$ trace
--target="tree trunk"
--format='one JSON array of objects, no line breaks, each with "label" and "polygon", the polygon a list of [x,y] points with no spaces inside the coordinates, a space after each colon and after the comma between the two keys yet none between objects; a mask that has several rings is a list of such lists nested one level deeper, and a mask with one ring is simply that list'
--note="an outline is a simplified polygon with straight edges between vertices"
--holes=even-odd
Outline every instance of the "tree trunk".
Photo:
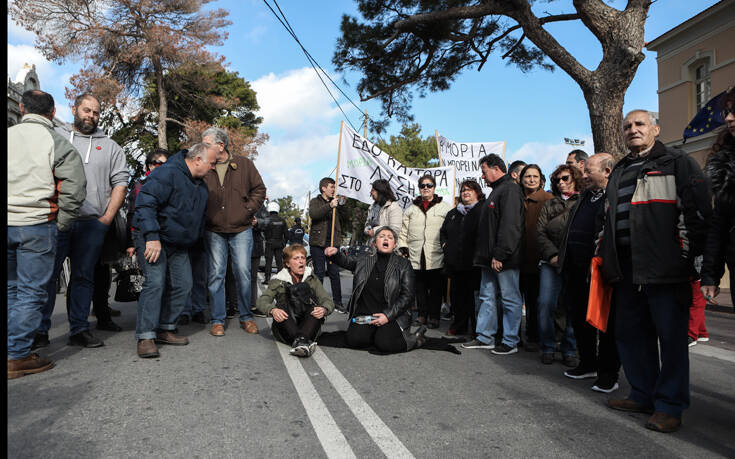
[{"label": "tree trunk", "polygon": [[622,131],[622,111],[626,86],[608,87],[595,85],[589,89],[582,88],[588,109],[595,153],[604,152],[612,154],[616,160],[625,155],[627,151],[624,145]]},{"label": "tree trunk", "polygon": [[163,149],[168,149],[167,140],[167,112],[168,108],[167,103],[167,96],[164,84],[163,71],[159,59],[154,59],[153,63],[156,76],[157,87],[159,96],[159,111],[158,130],[158,146]]}]

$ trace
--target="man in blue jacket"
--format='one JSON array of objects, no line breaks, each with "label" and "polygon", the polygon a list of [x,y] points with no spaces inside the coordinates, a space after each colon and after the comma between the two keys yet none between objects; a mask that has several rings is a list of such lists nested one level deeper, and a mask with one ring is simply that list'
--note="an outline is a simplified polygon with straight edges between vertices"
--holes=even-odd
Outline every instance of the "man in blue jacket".
[{"label": "man in blue jacket", "polygon": [[138,303],[136,328],[137,352],[141,358],[159,357],[156,344],[187,345],[189,339],[174,334],[178,318],[183,310],[192,286],[192,276],[188,249],[203,235],[205,211],[208,199],[208,188],[201,179],[216,165],[216,150],[214,145],[200,143],[175,155],[151,173],[137,196],[132,236],[145,279]]}]

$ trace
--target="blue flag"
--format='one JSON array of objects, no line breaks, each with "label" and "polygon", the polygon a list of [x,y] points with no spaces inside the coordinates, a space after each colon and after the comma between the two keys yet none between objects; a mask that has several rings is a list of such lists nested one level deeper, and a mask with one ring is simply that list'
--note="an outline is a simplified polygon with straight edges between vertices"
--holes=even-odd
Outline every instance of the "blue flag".
[{"label": "blue flag", "polygon": [[704,106],[689,123],[683,133],[683,144],[688,138],[698,136],[711,131],[724,124],[720,107],[720,99],[725,95],[726,91],[724,91],[707,102]]}]

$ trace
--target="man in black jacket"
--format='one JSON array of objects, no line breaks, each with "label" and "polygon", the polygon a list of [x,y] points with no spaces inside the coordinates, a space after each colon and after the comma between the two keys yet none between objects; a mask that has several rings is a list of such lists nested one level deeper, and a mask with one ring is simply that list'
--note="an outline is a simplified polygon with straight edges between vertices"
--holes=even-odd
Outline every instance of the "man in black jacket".
[{"label": "man in black jacket", "polygon": [[303,244],[303,240],[305,232],[303,227],[302,227],[300,218],[296,217],[294,220],[294,224],[288,231],[288,244]]},{"label": "man in black jacket", "polygon": [[[519,287],[520,268],[522,255],[521,244],[524,234],[524,210],[522,190],[507,173],[505,163],[498,155],[490,154],[479,160],[483,178],[492,188],[490,196],[482,203],[483,209],[479,224],[474,265],[481,268],[480,303],[477,319],[477,339],[462,345],[466,348],[492,349],[494,354],[511,354],[517,352],[523,303]],[[495,347],[495,335],[498,329],[498,320],[496,306],[499,291],[503,314],[503,335],[501,344]]]},{"label": "man in black jacket", "polygon": [[[608,400],[608,406],[616,410],[653,413],[645,427],[662,432],[672,432],[680,428],[682,412],[689,406],[688,313],[692,298],[690,281],[694,256],[702,253],[707,221],[711,214],[711,198],[709,188],[701,170],[693,158],[680,151],[666,147],[655,139],[659,132],[655,118],[646,110],[634,110],[626,116],[623,123],[624,139],[630,153],[615,166],[606,189],[606,216],[598,248],[602,261],[601,271],[605,281],[613,285],[616,337],[621,360],[632,390],[627,399]],[[659,344],[661,361],[659,366]]]},{"label": "man in black jacket", "polygon": [[[568,308],[568,316],[572,321],[580,361],[577,367],[564,372],[565,376],[574,379],[582,379],[598,377],[591,389],[599,392],[610,393],[618,388],[618,374],[620,366],[614,335],[614,320],[609,320],[606,332],[599,332],[599,351],[598,347],[598,330],[586,322],[589,293],[589,279],[590,265],[594,252],[595,237],[600,230],[604,216],[604,200],[605,188],[614,164],[612,155],[605,153],[597,153],[585,161],[584,178],[587,185],[582,196],[571,209],[558,257],[558,262],[562,270],[563,288],[563,302]],[[615,316],[611,310],[611,318]]]},{"label": "man in black jacket", "polygon": [[280,208],[277,202],[274,201],[269,203],[267,207],[269,214],[268,221],[264,228],[265,246],[265,254],[266,260],[265,264],[264,283],[267,285],[270,279],[273,258],[275,257],[277,272],[280,272],[283,266],[282,257],[282,251],[286,244],[288,233],[286,222],[278,214]]}]

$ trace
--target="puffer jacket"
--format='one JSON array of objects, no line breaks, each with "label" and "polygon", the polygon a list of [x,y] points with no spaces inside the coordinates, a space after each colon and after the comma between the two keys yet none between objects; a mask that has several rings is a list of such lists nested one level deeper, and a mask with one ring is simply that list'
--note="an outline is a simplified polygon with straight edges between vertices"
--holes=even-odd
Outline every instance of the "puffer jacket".
[{"label": "puffer jacket", "polygon": [[440,239],[444,255],[444,259],[445,271],[451,275],[472,270],[479,219],[482,212],[483,201],[479,201],[464,215],[456,208],[452,209],[447,215],[442,226],[440,233]]},{"label": "puffer jacket", "polygon": [[[710,179],[714,198],[714,209],[708,230],[701,275],[702,279],[701,284],[719,286],[719,280],[723,277],[725,262],[731,269],[735,269],[735,144],[714,153],[709,157],[704,171]],[[735,288],[731,284],[730,289]]]},{"label": "puffer jacket", "polygon": [[141,233],[145,241],[160,241],[177,247],[191,247],[203,236],[208,193],[207,187],[202,180],[193,178],[182,153],[176,153],[164,164],[155,169],[148,177],[137,195],[132,226]]},{"label": "puffer jacket", "polygon": [[525,230],[523,195],[521,188],[506,174],[491,184],[492,190],[489,196],[482,204],[483,210],[479,221],[475,256],[473,262],[474,266],[490,269],[493,258],[503,263],[503,269],[513,269],[520,268],[523,258],[523,241]]},{"label": "puffer jacket", "polygon": [[552,258],[559,255],[559,251],[563,241],[571,209],[577,202],[579,198],[580,194],[575,194],[564,200],[561,196],[556,196],[546,202],[540,212],[537,224],[537,245],[539,254],[541,260],[549,262]]},{"label": "puffer jacket", "polygon": [[[267,316],[273,308],[279,308],[288,311],[286,289],[287,285],[293,285],[292,277],[287,268],[284,268],[271,278],[266,289],[257,300],[256,305],[256,309],[261,313]],[[318,306],[325,308],[327,312],[325,316],[331,314],[334,310],[334,304],[329,294],[327,293],[322,284],[313,272],[312,268],[306,266],[302,282],[305,282],[313,291],[317,298]],[[280,341],[285,342],[282,338],[274,320],[272,330],[274,337]]]},{"label": "puffer jacket", "polygon": [[399,248],[408,247],[409,257],[413,269],[421,269],[421,255],[423,251],[425,259],[425,270],[439,269],[443,267],[443,253],[440,241],[440,230],[446,216],[451,209],[447,203],[442,202],[442,196],[435,195],[428,209],[425,213],[421,206],[421,196],[417,197],[403,215],[402,225],[398,243]]},{"label": "puffer jacket", "polygon": [[[708,183],[700,167],[692,157],[677,149],[667,147],[660,142],[656,141],[639,172],[630,208],[629,218],[631,231],[632,281],[634,285],[685,283],[690,281],[694,258],[702,253],[707,231],[707,223],[712,216],[711,194]],[[617,163],[610,176],[606,189],[605,222],[597,241],[597,253],[602,259],[601,273],[607,284],[619,283],[623,276],[616,245],[616,217],[618,190],[623,170],[632,157],[628,155]]]}]

